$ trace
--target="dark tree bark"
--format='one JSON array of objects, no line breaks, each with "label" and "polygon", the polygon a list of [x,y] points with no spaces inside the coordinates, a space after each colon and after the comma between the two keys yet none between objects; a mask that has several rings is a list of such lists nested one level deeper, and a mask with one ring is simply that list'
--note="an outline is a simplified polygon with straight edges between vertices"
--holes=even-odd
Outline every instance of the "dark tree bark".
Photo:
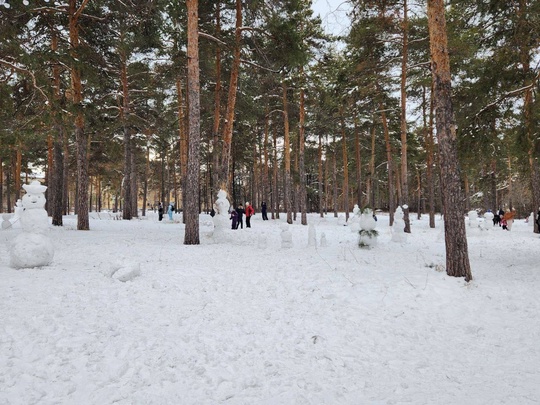
[{"label": "dark tree bark", "polygon": [[444,5],[444,0],[428,0],[428,19],[434,88],[434,93],[436,124],[439,146],[439,152],[445,233],[446,257],[446,271],[449,276],[464,277],[466,281],[473,280],[469,260],[463,208],[463,194],[460,182],[460,173],[458,161],[456,132],[451,94],[451,80]]},{"label": "dark tree bark", "polygon": [[70,51],[73,62],[71,69],[71,79],[72,83],[71,92],[72,101],[75,113],[75,135],[77,151],[76,162],[77,160],[77,213],[77,230],[89,230],[89,222],[88,191],[89,180],[88,173],[88,136],[85,132],[85,126],[84,117],[82,109],[82,84],[81,73],[78,60],[79,36],[79,19],[89,0],[83,0],[81,5],[77,7],[77,0],[69,0],[69,6],[68,11],[69,19]]},{"label": "dark tree bark", "polygon": [[196,245],[200,244],[199,231],[199,176],[200,168],[199,164],[200,158],[199,154],[200,146],[200,93],[199,70],[198,27],[198,0],[187,0],[188,20],[188,44],[187,48],[188,64],[188,102],[189,108],[188,131],[189,135],[188,146],[188,158],[186,184],[186,197],[184,213],[185,221],[185,231],[184,244],[189,245]]}]

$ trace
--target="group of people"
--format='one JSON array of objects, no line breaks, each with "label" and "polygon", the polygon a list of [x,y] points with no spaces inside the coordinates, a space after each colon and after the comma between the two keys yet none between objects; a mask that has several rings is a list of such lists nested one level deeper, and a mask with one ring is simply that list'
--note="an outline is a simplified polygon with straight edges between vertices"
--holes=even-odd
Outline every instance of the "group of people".
[{"label": "group of people", "polygon": [[[251,217],[255,214],[255,210],[249,202],[246,202],[245,209],[241,204],[235,209],[233,208],[230,213],[230,219],[232,222],[231,226],[232,230],[240,228],[243,229],[244,222],[243,220],[245,215],[246,228],[251,228]],[[261,204],[261,212],[263,220],[268,220],[267,213],[267,204],[263,201]]]},{"label": "group of people", "polygon": [[[169,220],[172,221],[173,219],[173,213],[175,212],[175,208],[173,203],[171,202],[168,206],[167,211],[168,217],[169,215]],[[158,217],[159,221],[162,221],[163,220],[164,210],[163,204],[160,202],[159,201],[158,208]]]},{"label": "group of people", "polygon": [[499,225],[503,230],[507,230],[510,231],[515,217],[515,212],[514,210],[505,212],[502,208],[495,213],[494,214],[493,221],[493,225]]},{"label": "group of people", "polygon": [[235,209],[233,208],[230,213],[230,218],[232,221],[232,230],[240,228],[243,229],[243,218],[245,214],[246,220],[246,227],[249,228],[251,227],[251,218],[255,212],[253,208],[248,201],[246,204],[245,210],[241,204]]}]

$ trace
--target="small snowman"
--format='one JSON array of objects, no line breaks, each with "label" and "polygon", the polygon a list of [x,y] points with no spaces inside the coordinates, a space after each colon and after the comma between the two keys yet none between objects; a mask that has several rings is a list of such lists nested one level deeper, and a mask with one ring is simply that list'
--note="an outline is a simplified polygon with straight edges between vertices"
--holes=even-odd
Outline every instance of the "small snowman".
[{"label": "small snowman", "polygon": [[493,222],[494,214],[488,209],[484,214],[483,216],[484,220],[483,225],[483,229],[487,230],[493,227]]},{"label": "small snowman", "polygon": [[20,220],[22,228],[22,232],[13,241],[11,252],[10,251],[11,266],[15,268],[24,268],[39,267],[49,265],[52,261],[54,254],[54,248],[48,237],[45,235],[49,225],[47,213],[44,208],[46,200],[44,194],[47,187],[40,184],[39,181],[34,181],[28,185],[22,185],[26,192],[22,199],[22,210],[20,214]]},{"label": "small snowman", "polygon": [[281,225],[281,232],[280,237],[281,235],[281,247],[285,249],[288,249],[293,247],[292,234],[289,229],[289,224],[285,223]]},{"label": "small snowman", "polygon": [[402,207],[398,206],[395,211],[394,218],[394,222],[392,226],[392,241],[402,243],[406,241],[406,234],[404,231],[405,226],[404,217],[404,213]]},{"label": "small snowman", "polygon": [[213,216],[214,230],[213,237],[216,242],[222,242],[226,239],[225,235],[225,230],[229,229],[230,225],[229,216],[229,212],[230,204],[227,198],[227,193],[224,189],[220,189],[217,195],[217,199],[214,205],[214,209],[216,213],[214,217]]},{"label": "small snowman", "polygon": [[366,208],[361,214],[359,223],[360,227],[358,245],[362,248],[370,248],[376,245],[377,241],[378,231],[374,229],[376,226],[376,222],[373,216],[372,209]]},{"label": "small snowman", "polygon": [[468,221],[468,223],[470,228],[478,228],[479,225],[478,220],[478,214],[476,210],[472,210],[468,212],[469,223]]},{"label": "small snowman", "polygon": [[360,215],[361,213],[358,204],[355,204],[353,209],[353,213],[352,217],[348,220],[351,231],[351,232],[355,233],[359,231],[360,229],[359,220],[360,222]]}]

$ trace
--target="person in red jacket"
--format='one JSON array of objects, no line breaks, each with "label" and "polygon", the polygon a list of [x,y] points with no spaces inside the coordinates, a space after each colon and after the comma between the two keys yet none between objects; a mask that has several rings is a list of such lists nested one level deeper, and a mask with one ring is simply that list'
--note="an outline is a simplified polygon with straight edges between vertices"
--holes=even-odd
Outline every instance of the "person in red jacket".
[{"label": "person in red jacket", "polygon": [[255,213],[253,208],[250,204],[249,202],[246,202],[245,214],[246,216],[246,227],[249,228],[251,227],[250,223],[250,219],[253,214]]}]

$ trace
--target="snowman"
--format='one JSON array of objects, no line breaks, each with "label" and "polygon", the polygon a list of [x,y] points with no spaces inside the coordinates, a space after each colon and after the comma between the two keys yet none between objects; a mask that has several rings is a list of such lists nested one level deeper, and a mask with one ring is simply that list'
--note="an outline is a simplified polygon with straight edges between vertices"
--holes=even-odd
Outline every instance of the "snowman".
[{"label": "snowman", "polygon": [[370,248],[376,245],[377,241],[378,231],[375,230],[376,222],[373,216],[372,209],[366,208],[361,214],[359,223],[360,227],[358,245],[363,248]]},{"label": "snowman", "polygon": [[46,200],[44,194],[47,187],[40,184],[39,181],[34,181],[28,185],[22,185],[26,192],[22,199],[22,209],[20,213],[20,220],[22,228],[22,232],[13,240],[11,252],[10,251],[11,266],[15,268],[24,268],[39,267],[48,265],[52,262],[54,251],[52,244],[46,234],[49,225],[47,213],[44,208]]},{"label": "snowman", "polygon": [[230,204],[227,198],[227,193],[224,189],[220,189],[217,195],[217,199],[214,205],[214,209],[216,213],[214,217],[213,216],[214,230],[213,237],[215,241],[220,242],[225,241],[226,237],[225,230],[230,228],[229,213]]},{"label": "snowman", "polygon": [[483,229],[487,230],[493,227],[493,222],[494,214],[488,209],[484,214],[483,216],[484,220],[483,225]]},{"label": "snowman", "polygon": [[361,211],[358,205],[359,204],[355,204],[353,210],[353,215],[349,220],[349,224],[351,231],[351,232],[356,233],[360,230],[360,226],[359,224]]},{"label": "snowman", "polygon": [[402,207],[398,206],[395,211],[394,216],[394,222],[392,226],[392,241],[402,243],[406,241],[406,234],[404,231],[405,226],[404,217],[404,213]]}]

